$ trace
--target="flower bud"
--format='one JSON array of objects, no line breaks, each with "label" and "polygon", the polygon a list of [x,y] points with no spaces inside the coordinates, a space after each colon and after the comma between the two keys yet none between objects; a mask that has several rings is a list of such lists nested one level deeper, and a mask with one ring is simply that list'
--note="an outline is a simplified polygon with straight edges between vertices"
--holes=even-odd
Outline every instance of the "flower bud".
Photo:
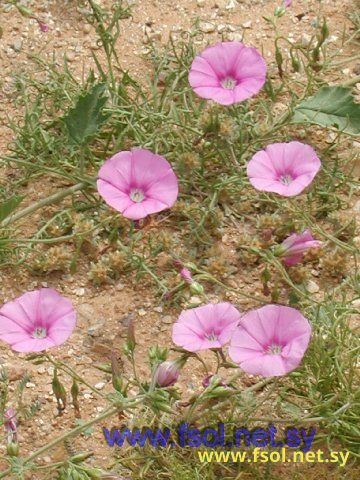
[{"label": "flower bud", "polygon": [[79,401],[78,400],[79,388],[77,383],[74,378],[73,381],[73,383],[70,391],[72,399],[72,403],[75,411],[75,416],[76,418],[80,418],[81,417]]},{"label": "flower bud", "polygon": [[57,405],[59,413],[60,414],[66,407],[66,392],[64,387],[59,380],[57,375],[57,371],[55,368],[52,383],[52,389],[57,400]]},{"label": "flower bud", "polygon": [[159,364],[155,372],[155,381],[158,386],[163,387],[167,387],[174,384],[177,380],[180,372],[179,368],[171,361],[167,361]]},{"label": "flower bud", "polygon": [[184,365],[186,361],[186,357],[182,356],[173,361],[167,361],[160,363],[157,367],[154,375],[154,379],[156,384],[161,387],[167,387],[174,384],[177,380],[181,369]]},{"label": "flower bud", "polygon": [[48,32],[49,28],[48,24],[47,24],[44,22],[38,21],[39,28],[41,32],[45,33]]},{"label": "flower bud", "polygon": [[6,431],[13,434],[14,435],[16,435],[16,424],[15,413],[13,409],[9,408],[5,410],[4,415],[4,419],[3,423]]},{"label": "flower bud", "polygon": [[192,275],[190,271],[190,270],[185,267],[183,267],[180,272],[181,277],[188,283],[191,284],[193,282]]},{"label": "flower bud", "polygon": [[279,18],[283,16],[285,14],[286,10],[284,6],[278,6],[275,8],[274,15],[274,16]]},{"label": "flower bud", "polygon": [[300,234],[293,234],[288,237],[279,245],[275,247],[273,252],[275,256],[282,257],[282,261],[286,266],[290,266],[294,265],[299,262],[302,258],[305,252],[311,248],[319,246],[322,242],[315,240],[312,236],[311,232],[308,228],[307,230]]},{"label": "flower bud", "polygon": [[[219,377],[212,373],[210,373],[205,377],[203,378],[202,382],[202,386],[206,389],[209,385],[211,381],[215,380],[217,385],[220,385],[224,387],[227,385],[222,381],[221,377],[220,380]],[[219,384],[218,381],[218,379],[219,380]]]},{"label": "flower bud", "polygon": [[11,440],[11,442],[7,444],[6,449],[8,455],[10,456],[17,457],[19,453],[19,444],[16,442],[12,442]]},{"label": "flower bud", "polygon": [[190,289],[191,293],[201,295],[204,293],[204,289],[202,285],[199,283],[195,281],[193,281],[190,285]]},{"label": "flower bud", "polygon": [[111,355],[111,360],[112,380],[112,384],[115,390],[121,393],[123,392],[123,379],[122,379],[120,366],[118,360],[114,351],[113,351]]}]

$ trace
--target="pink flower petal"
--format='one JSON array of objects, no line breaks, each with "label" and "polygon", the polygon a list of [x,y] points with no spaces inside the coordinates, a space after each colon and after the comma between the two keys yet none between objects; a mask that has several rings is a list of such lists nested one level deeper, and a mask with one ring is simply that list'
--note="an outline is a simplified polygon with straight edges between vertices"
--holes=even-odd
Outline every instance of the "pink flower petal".
[{"label": "pink flower petal", "polygon": [[[189,82],[195,93],[201,97],[213,100],[223,105],[228,105],[242,101],[254,95],[261,89],[265,82],[266,74],[266,64],[264,60],[255,48],[247,47],[240,42],[222,42],[208,47],[195,57],[192,63],[189,74]],[[225,80],[229,80],[229,85],[224,84]]]},{"label": "pink flower petal", "polygon": [[12,348],[16,351],[24,352],[39,351],[61,344],[67,340],[71,334],[75,326],[76,320],[76,314],[70,301],[62,296],[54,290],[49,288],[42,289],[28,292],[14,300],[7,303],[0,310],[0,339],[10,344]]},{"label": "pink flower petal", "polygon": [[297,310],[290,307],[277,305],[267,305],[258,309],[252,310],[243,315],[239,324],[232,336],[229,349],[229,355],[232,360],[240,365],[243,370],[249,373],[262,375],[266,377],[284,375],[299,365],[308,345],[311,333],[310,323]]},{"label": "pink flower petal", "polygon": [[175,203],[178,193],[178,184],[177,179],[169,163],[162,157],[142,148],[135,148],[130,151],[119,152],[105,162],[98,172],[97,188],[99,193],[110,206],[123,213],[124,216],[133,220],[137,220],[170,207]]},{"label": "pink flower petal", "polygon": [[174,343],[181,346],[188,351],[194,351],[211,348],[219,348],[229,341],[234,330],[240,319],[240,314],[229,302],[222,302],[217,304],[209,304],[199,307],[187,310],[182,312],[177,322],[173,325],[172,338]]},{"label": "pink flower petal", "polygon": [[321,164],[314,150],[309,146],[296,141],[286,143],[277,143],[268,145],[265,150],[255,153],[247,166],[247,173],[250,183],[257,189],[261,191],[273,192],[283,196],[295,196],[302,192],[312,181],[320,168]]}]

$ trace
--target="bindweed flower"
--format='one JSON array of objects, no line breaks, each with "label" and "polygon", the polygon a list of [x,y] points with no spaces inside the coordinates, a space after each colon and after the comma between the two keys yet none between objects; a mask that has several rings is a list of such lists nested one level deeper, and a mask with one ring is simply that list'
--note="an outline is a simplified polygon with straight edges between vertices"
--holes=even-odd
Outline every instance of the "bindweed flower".
[{"label": "bindweed flower", "polygon": [[0,310],[0,339],[9,344],[13,350],[20,352],[38,352],[62,344],[69,338],[76,324],[76,313],[69,299],[64,298],[57,292],[50,288],[44,288],[37,290],[28,292],[17,298],[5,304]]},{"label": "bindweed flower", "polygon": [[44,33],[48,32],[49,28],[49,25],[46,23],[38,20],[38,23],[40,31]]},{"label": "bindweed flower", "polygon": [[146,217],[150,214],[158,212],[171,207],[175,203],[178,193],[178,183],[176,175],[165,158],[142,148],[134,148],[129,151],[121,151],[105,161],[98,173],[97,190],[107,204],[119,211],[127,218],[134,220],[138,220]]},{"label": "bindweed flower", "polygon": [[221,42],[208,47],[195,57],[192,63],[189,74],[189,82],[195,93],[201,97],[212,100],[223,105],[230,105],[244,100],[256,94],[263,86],[265,82],[267,69],[265,61],[256,49],[251,47],[246,46],[240,42],[235,41],[233,42]]},{"label": "bindweed flower", "polygon": [[283,4],[285,8],[286,6],[286,8],[290,6],[291,6],[292,2],[292,0],[283,0]]},{"label": "bindweed flower", "polygon": [[314,239],[312,236],[311,232],[308,228],[307,230],[300,234],[293,234],[286,238],[275,250],[275,255],[281,257],[283,262],[286,266],[291,266],[296,264],[300,262],[305,252],[310,248],[320,246],[322,242]]},{"label": "bindweed flower", "polygon": [[268,377],[284,375],[298,367],[309,343],[311,332],[311,327],[308,321],[299,311],[290,307],[273,304],[249,311],[243,316],[230,341],[229,354],[230,358],[242,368],[247,373]]},{"label": "bindweed flower", "polygon": [[160,363],[156,369],[154,376],[156,384],[161,387],[167,387],[173,385],[177,381],[180,371],[180,369],[184,362],[179,363],[179,359],[174,361],[167,361]]},{"label": "bindweed flower", "polygon": [[180,315],[176,323],[174,323],[172,333],[172,339],[175,344],[183,347],[185,350],[193,352],[204,349],[215,348],[219,348],[229,341],[233,332],[237,325],[240,319],[240,314],[236,308],[231,304],[227,302],[222,302],[217,304],[209,304],[183,311]]},{"label": "bindweed flower", "polygon": [[295,141],[285,143],[276,143],[268,145],[265,149],[257,152],[248,163],[247,168],[247,174],[251,183],[257,190],[277,193],[283,196],[295,196],[302,192],[312,181],[320,168],[321,163],[314,150],[308,145]]}]

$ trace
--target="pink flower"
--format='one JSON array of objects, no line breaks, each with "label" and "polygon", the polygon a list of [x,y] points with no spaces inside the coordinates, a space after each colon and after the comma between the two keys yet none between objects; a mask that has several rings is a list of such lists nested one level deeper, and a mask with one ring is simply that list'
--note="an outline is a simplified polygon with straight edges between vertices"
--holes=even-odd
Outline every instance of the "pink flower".
[{"label": "pink flower", "polygon": [[176,361],[166,361],[159,364],[155,372],[155,382],[158,386],[162,387],[166,387],[172,385],[177,381],[180,371],[179,367]]},{"label": "pink flower", "polygon": [[268,145],[265,149],[257,152],[248,163],[247,172],[250,182],[255,188],[261,191],[274,192],[284,196],[295,196],[304,190],[312,181],[320,168],[321,164],[314,150],[308,145],[295,141],[287,143],[276,143]]},{"label": "pink flower", "polygon": [[292,1],[293,0],[283,0],[283,3],[285,7],[289,7],[291,5]]},{"label": "pink flower", "polygon": [[123,151],[115,154],[103,164],[98,173],[97,187],[99,194],[103,197],[107,204],[119,211],[126,217],[133,220],[138,220],[152,213],[158,212],[171,207],[175,203],[178,193],[178,184],[176,176],[169,163],[161,156],[141,148],[135,148],[130,151]]},{"label": "pink flower", "polygon": [[209,304],[183,311],[178,320],[173,326],[172,337],[173,342],[177,345],[182,346],[185,350],[193,352],[204,349],[215,348],[219,348],[229,341],[234,330],[240,319],[240,314],[234,306],[227,302],[223,302],[216,304]]},{"label": "pink flower", "polygon": [[242,369],[248,373],[268,377],[283,375],[297,368],[307,348],[311,333],[311,327],[308,321],[300,312],[293,308],[279,305],[267,305],[258,309],[254,309],[243,315],[240,322],[231,339],[229,350],[229,355],[233,361],[239,364]]},{"label": "pink flower", "polygon": [[311,232],[308,228],[307,230],[300,234],[293,234],[286,238],[278,248],[278,252],[275,252],[276,255],[281,256],[284,264],[288,266],[294,265],[299,262],[302,258],[305,252],[310,248],[319,246],[322,242],[313,239]]},{"label": "pink flower", "polygon": [[0,310],[0,339],[8,343],[13,350],[20,352],[38,352],[61,344],[65,342],[71,334],[75,326],[76,320],[76,313],[70,301],[62,296],[54,290],[49,288],[41,288],[43,289],[28,292],[17,298],[5,304]]},{"label": "pink flower", "polygon": [[223,105],[230,105],[244,100],[254,95],[261,89],[265,82],[267,68],[265,61],[255,48],[248,47],[240,42],[235,41],[233,42],[222,42],[208,47],[195,57],[192,63],[189,74],[189,82],[195,93],[201,97],[212,100]]}]

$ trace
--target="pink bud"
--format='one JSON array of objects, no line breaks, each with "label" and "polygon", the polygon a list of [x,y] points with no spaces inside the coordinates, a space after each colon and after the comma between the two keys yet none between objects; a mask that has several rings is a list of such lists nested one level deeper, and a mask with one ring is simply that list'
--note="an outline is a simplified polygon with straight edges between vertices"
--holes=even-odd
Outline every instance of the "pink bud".
[{"label": "pink bud", "polygon": [[284,0],[283,3],[285,7],[289,7],[291,5],[292,1],[293,0]]},{"label": "pink bud", "polygon": [[192,278],[192,274],[191,274],[190,270],[185,267],[183,267],[180,272],[181,277],[188,283],[191,284],[193,280]]},{"label": "pink bud", "polygon": [[7,431],[8,439],[8,443],[15,442],[17,442],[17,428],[15,414],[14,410],[11,408],[9,408],[5,410],[4,414],[4,418],[3,422],[5,430]]},{"label": "pink bud", "polygon": [[165,387],[169,386],[173,384],[177,381],[180,371],[180,370],[176,361],[166,361],[159,364],[155,372],[155,381],[157,385],[161,387]]},{"label": "pink bud", "polygon": [[41,31],[42,32],[46,33],[49,29],[49,28],[48,24],[47,24],[43,22],[38,20],[38,24]]},{"label": "pink bud", "polygon": [[305,252],[310,248],[319,246],[321,242],[313,239],[311,232],[308,228],[307,230],[300,234],[293,234],[286,238],[278,248],[275,252],[275,255],[282,257],[282,260],[285,265],[290,266],[294,265],[299,262],[300,262]]},{"label": "pink bud", "polygon": [[12,408],[8,408],[4,413],[4,426],[7,431],[11,431],[16,432],[16,424],[15,413]]},{"label": "pink bud", "polygon": [[[214,375],[215,374],[211,373],[202,379],[202,385],[205,389],[206,388],[209,386],[210,381]],[[224,386],[227,386],[220,378],[219,385],[226,387]]]}]

